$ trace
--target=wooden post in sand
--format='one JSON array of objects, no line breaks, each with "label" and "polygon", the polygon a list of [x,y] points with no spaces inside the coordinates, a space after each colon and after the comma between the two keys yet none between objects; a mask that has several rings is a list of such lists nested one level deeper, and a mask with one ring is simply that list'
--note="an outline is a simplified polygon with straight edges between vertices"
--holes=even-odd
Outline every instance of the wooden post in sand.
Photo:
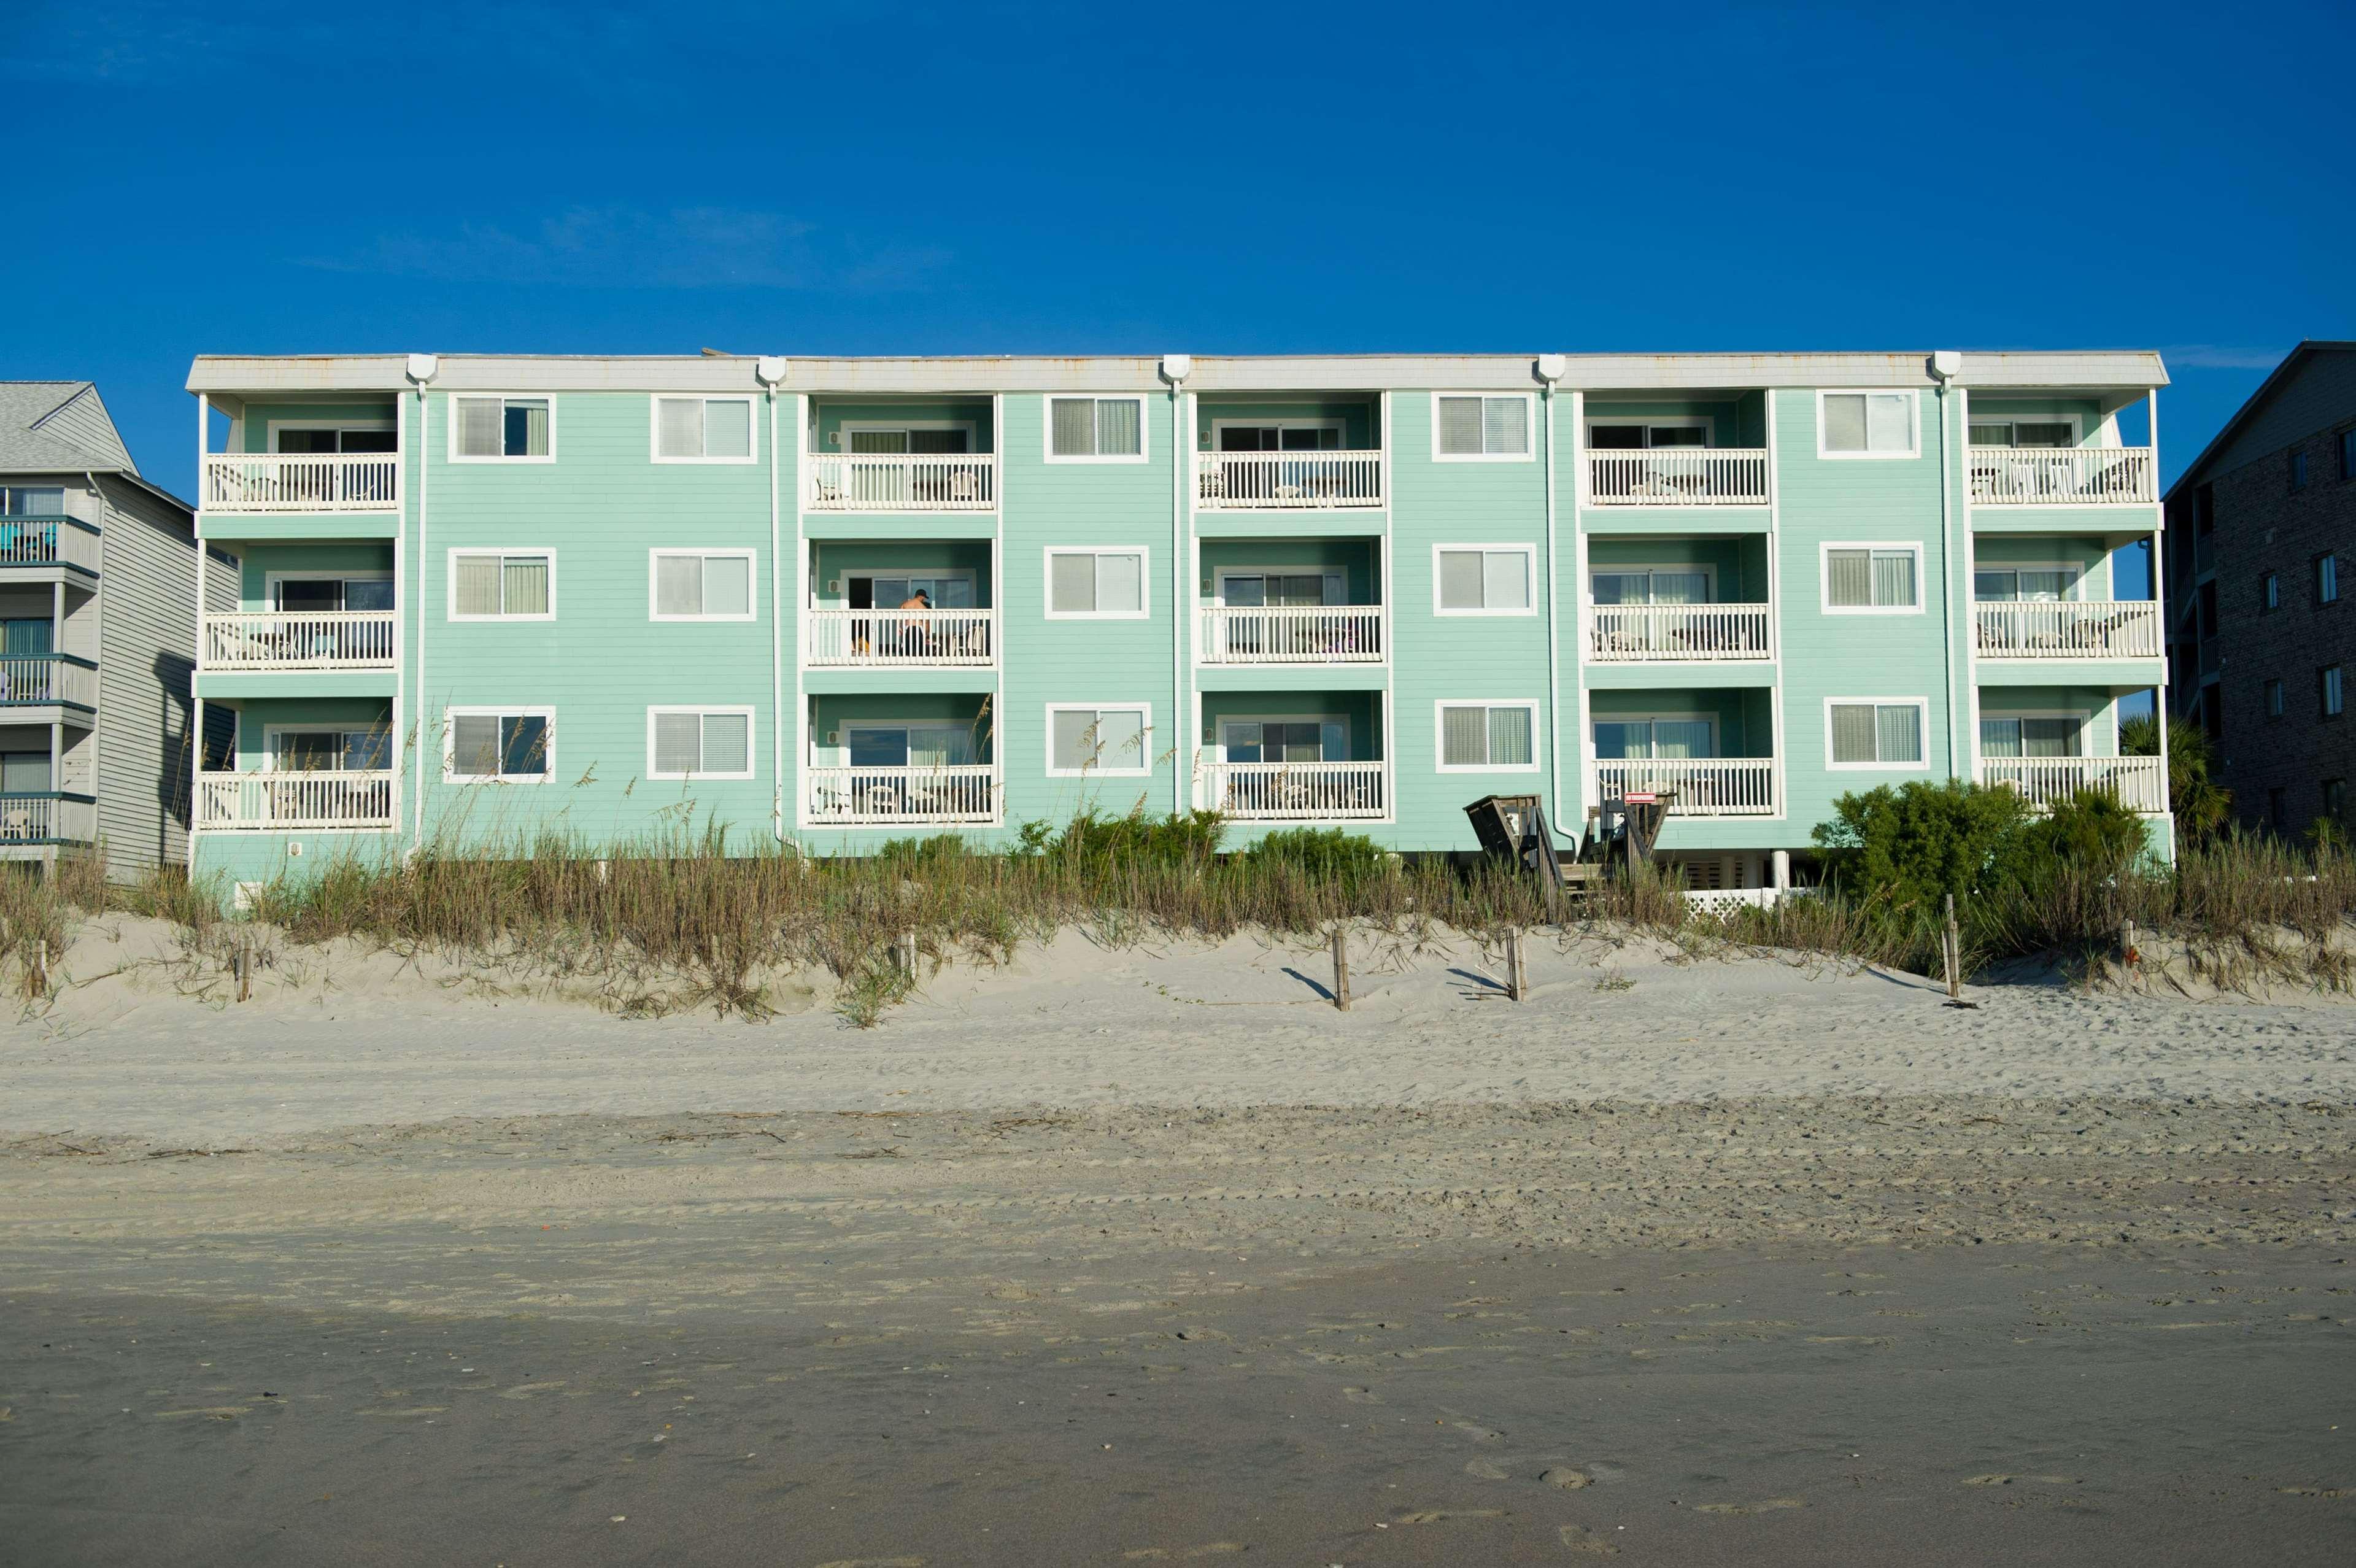
[{"label": "wooden post in sand", "polygon": [[1333,973],[1333,996],[1337,1009],[1346,1011],[1352,1006],[1348,967],[1346,927],[1344,922],[1336,921],[1332,933],[1331,945]]},{"label": "wooden post in sand", "polygon": [[916,977],[918,956],[917,935],[912,929],[902,932],[895,940],[893,954],[894,964],[904,975],[912,981]]},{"label": "wooden post in sand", "polygon": [[241,933],[235,963],[237,999],[241,1004],[250,1000],[252,990],[252,957],[250,933]]},{"label": "wooden post in sand", "polygon": [[1509,928],[1507,935],[1508,993],[1510,999],[1518,1003],[1527,1000],[1527,983],[1521,932],[1518,926]]},{"label": "wooden post in sand", "polygon": [[46,939],[37,940],[35,946],[33,974],[38,991],[45,996],[48,989],[48,958]]},{"label": "wooden post in sand", "polygon": [[1951,1001],[1960,1000],[1960,951],[1959,930],[1955,916],[1954,894],[1945,895],[1943,939],[1943,951],[1948,996]]}]

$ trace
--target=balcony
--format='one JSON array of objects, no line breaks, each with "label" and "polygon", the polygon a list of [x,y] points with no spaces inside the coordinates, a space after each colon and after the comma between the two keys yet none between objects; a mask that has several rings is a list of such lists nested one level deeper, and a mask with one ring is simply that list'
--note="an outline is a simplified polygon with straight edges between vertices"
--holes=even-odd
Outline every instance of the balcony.
[{"label": "balcony", "polygon": [[1622,800],[1631,793],[1657,793],[1665,800],[1670,816],[1707,818],[1772,816],[1779,811],[1772,757],[1655,758],[1600,759],[1595,765],[1593,801]]},{"label": "balcony", "polygon": [[1762,448],[1667,447],[1588,451],[1588,505],[1598,506],[1686,507],[1767,505],[1769,499],[1767,452]]},{"label": "balcony", "polygon": [[0,658],[0,706],[65,704],[95,711],[99,698],[98,667],[91,661],[70,655],[49,654]]},{"label": "balcony", "polygon": [[193,826],[208,830],[327,831],[389,828],[395,822],[395,774],[390,770],[310,771],[199,774],[197,782]]},{"label": "balcony", "polygon": [[994,454],[815,453],[807,455],[806,505],[809,510],[826,512],[990,512],[997,507],[997,468]]},{"label": "balcony", "polygon": [[95,797],[53,790],[0,794],[0,852],[21,846],[96,843],[97,819]]},{"label": "balcony", "polygon": [[2032,806],[2043,810],[2089,789],[2107,793],[2133,811],[2153,815],[2169,810],[2162,759],[2155,755],[2119,757],[2053,757],[1983,758],[1978,765],[1978,780],[1984,787],[2014,789],[2022,794]]},{"label": "balcony", "polygon": [[994,765],[985,763],[880,767],[816,767],[804,769],[806,812],[809,825],[937,826],[995,824],[1002,791]]},{"label": "balcony", "polygon": [[1771,607],[1764,604],[1625,604],[1591,606],[1588,657],[1591,662],[1625,663],[1763,660],[1770,657]]},{"label": "balcony", "polygon": [[11,518],[0,521],[0,571],[14,567],[73,566],[96,576],[102,564],[100,532],[88,524],[73,519]]},{"label": "balcony", "polygon": [[206,671],[391,670],[394,663],[394,610],[325,612],[209,614],[203,616],[199,669]]},{"label": "balcony", "polygon": [[1383,455],[1380,450],[1303,450],[1285,451],[1223,451],[1196,453],[1197,508],[1207,510],[1280,510],[1382,508]]},{"label": "balcony", "polygon": [[1972,502],[1989,506],[2152,504],[2157,498],[2153,453],[2149,447],[2051,447],[1973,446],[1968,453]]},{"label": "balcony", "polygon": [[989,666],[995,661],[997,611],[991,609],[827,609],[806,610],[806,657],[809,666],[827,668],[939,668]]},{"label": "balcony", "polygon": [[198,510],[212,512],[272,514],[314,512],[331,513],[398,510],[401,507],[402,456],[398,453],[243,454],[209,453],[202,456]]},{"label": "balcony", "polygon": [[1379,819],[1388,816],[1390,793],[1389,764],[1379,761],[1212,763],[1205,765],[1206,800],[1210,808],[1237,822],[1312,822]]},{"label": "balcony", "polygon": [[1214,607],[1202,608],[1198,660],[1206,665],[1379,664],[1385,657],[1385,612],[1381,607]]},{"label": "balcony", "polygon": [[2092,660],[2157,659],[2162,655],[2162,627],[2158,603],[2145,601],[2021,601],[1981,602],[1974,605],[1977,656],[1987,660]]}]

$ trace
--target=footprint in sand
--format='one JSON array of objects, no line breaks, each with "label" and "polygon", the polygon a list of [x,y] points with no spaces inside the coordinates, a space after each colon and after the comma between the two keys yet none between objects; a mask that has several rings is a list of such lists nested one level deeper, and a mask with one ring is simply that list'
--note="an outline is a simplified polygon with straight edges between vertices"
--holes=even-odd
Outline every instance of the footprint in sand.
[{"label": "footprint in sand", "polygon": [[926,1560],[920,1556],[897,1556],[899,1557],[834,1560],[818,1565],[818,1568],[926,1568]]},{"label": "footprint in sand", "polygon": [[1971,1486],[2001,1486],[2012,1484],[2016,1481],[2049,1485],[2080,1485],[2079,1478],[2051,1475],[2015,1476],[2005,1474],[1989,1474],[1965,1478],[1961,1484]]},{"label": "footprint in sand", "polygon": [[1345,1387],[1342,1391],[1345,1399],[1353,1402],[1365,1403],[1383,1403],[1379,1397],[1365,1387]]},{"label": "footprint in sand", "polygon": [[1394,1514],[1390,1522],[1402,1525],[1425,1524],[1462,1519],[1498,1518],[1504,1510],[1494,1509],[1423,1509],[1405,1511]]},{"label": "footprint in sand", "polygon": [[1734,1515],[1745,1515],[1775,1510],[1804,1508],[1807,1506],[1804,1499],[1794,1498],[1779,1498],[1749,1504],[1719,1503],[1697,1505],[1696,1512]]},{"label": "footprint in sand", "polygon": [[1503,1466],[1494,1461],[1483,1458],[1476,1458],[1468,1462],[1465,1467],[1465,1474],[1479,1478],[1494,1480],[1506,1480],[1511,1478],[1511,1473]]},{"label": "footprint in sand", "polygon": [[2297,1487],[2276,1487],[2280,1494],[2335,1499],[2356,1496],[2356,1488]]},{"label": "footprint in sand", "polygon": [[1572,1552],[1599,1555],[1617,1555],[1619,1548],[1610,1540],[1579,1525],[1566,1524],[1559,1528],[1558,1538],[1565,1548]]},{"label": "footprint in sand", "polygon": [[1570,1490],[1583,1488],[1592,1484],[1593,1477],[1580,1470],[1561,1466],[1546,1469],[1537,1478],[1544,1484],[1561,1489]]},{"label": "footprint in sand", "polygon": [[1124,1561],[1138,1562],[1190,1561],[1244,1552],[1249,1548],[1243,1542],[1222,1541],[1181,1550],[1156,1547],[1132,1550],[1124,1553]]}]

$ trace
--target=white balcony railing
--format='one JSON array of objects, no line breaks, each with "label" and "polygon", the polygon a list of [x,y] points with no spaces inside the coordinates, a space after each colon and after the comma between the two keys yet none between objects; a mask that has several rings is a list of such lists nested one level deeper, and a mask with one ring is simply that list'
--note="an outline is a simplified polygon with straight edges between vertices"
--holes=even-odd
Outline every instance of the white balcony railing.
[{"label": "white balcony railing", "polygon": [[95,709],[99,699],[98,671],[92,663],[69,655],[46,655],[0,658],[0,704],[40,704],[63,703]]},{"label": "white balcony railing", "polygon": [[2146,601],[2024,601],[1982,602],[1975,605],[1977,654],[1984,659],[2157,659],[2163,653],[2162,627],[2158,602]]},{"label": "white balcony railing", "polygon": [[254,454],[205,453],[200,479],[200,510],[228,512],[374,511],[398,510],[402,503],[401,454]]},{"label": "white balcony railing", "polygon": [[1384,657],[1384,611],[1380,606],[1358,607],[1214,607],[1202,609],[1199,660],[1207,664],[1380,663]]},{"label": "white balcony railing", "polygon": [[15,566],[73,565],[96,575],[101,569],[101,540],[98,531],[76,520],[37,519],[0,519],[0,568]]},{"label": "white balcony railing", "polygon": [[195,826],[204,829],[359,829],[390,827],[395,821],[395,774],[389,770],[316,771],[199,774],[196,792]]},{"label": "white balcony railing", "polygon": [[96,802],[92,796],[49,791],[0,794],[0,846],[61,843],[91,843],[97,840]]},{"label": "white balcony railing", "polygon": [[393,667],[395,611],[345,611],[332,612],[207,614],[203,618],[202,668],[210,671],[337,670],[390,669]]},{"label": "white balcony railing", "polygon": [[1002,792],[994,765],[975,764],[866,768],[815,768],[805,769],[806,811],[811,824],[926,825],[996,823]]},{"label": "white balcony railing", "polygon": [[2168,810],[2162,759],[2156,756],[2055,757],[1982,758],[1978,766],[1979,782],[1985,786],[2011,788],[2022,793],[2034,807],[2046,808],[2090,789],[2110,794],[2126,806],[2139,812],[2158,813]]},{"label": "white balcony railing", "polygon": [[995,610],[984,609],[879,610],[818,609],[806,612],[807,662],[813,667],[937,667],[987,666],[993,662],[997,644]]},{"label": "white balcony railing", "polygon": [[1377,508],[1383,505],[1381,450],[1197,453],[1198,505],[1205,510],[1288,510]]},{"label": "white balcony railing", "polygon": [[1205,805],[1237,822],[1378,820],[1388,815],[1389,768],[1386,762],[1215,763],[1206,765]]},{"label": "white balcony railing", "polygon": [[1987,505],[2092,505],[2150,503],[2156,499],[2154,455],[2149,447],[2080,447],[2060,448],[1976,446],[1968,449],[1972,501]]},{"label": "white balcony railing", "polygon": [[1770,657],[1770,607],[1763,604],[1593,605],[1588,654],[1593,662],[1657,662],[1758,660]]},{"label": "white balcony railing", "polygon": [[1600,506],[1651,506],[1765,505],[1769,499],[1767,455],[1763,448],[1667,447],[1639,450],[1589,451],[1589,504]]},{"label": "white balcony railing", "polygon": [[1630,792],[1651,792],[1669,796],[1669,815],[1691,817],[1769,816],[1778,811],[1773,758],[1684,758],[1603,759],[1596,764],[1594,800],[1601,801],[1622,800]]},{"label": "white balcony railing", "polygon": [[818,511],[991,511],[997,506],[995,454],[812,454],[808,456],[808,507]]}]

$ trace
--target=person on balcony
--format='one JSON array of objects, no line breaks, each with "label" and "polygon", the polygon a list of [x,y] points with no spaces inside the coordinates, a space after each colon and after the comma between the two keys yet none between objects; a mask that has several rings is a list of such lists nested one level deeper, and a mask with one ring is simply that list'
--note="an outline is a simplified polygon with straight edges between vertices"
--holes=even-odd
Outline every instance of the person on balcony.
[{"label": "person on balcony", "polygon": [[[905,653],[912,657],[922,656],[926,650],[929,629],[919,624],[910,623],[905,627],[901,639]],[[933,607],[928,589],[918,587],[898,607],[905,611],[930,611]]]}]

